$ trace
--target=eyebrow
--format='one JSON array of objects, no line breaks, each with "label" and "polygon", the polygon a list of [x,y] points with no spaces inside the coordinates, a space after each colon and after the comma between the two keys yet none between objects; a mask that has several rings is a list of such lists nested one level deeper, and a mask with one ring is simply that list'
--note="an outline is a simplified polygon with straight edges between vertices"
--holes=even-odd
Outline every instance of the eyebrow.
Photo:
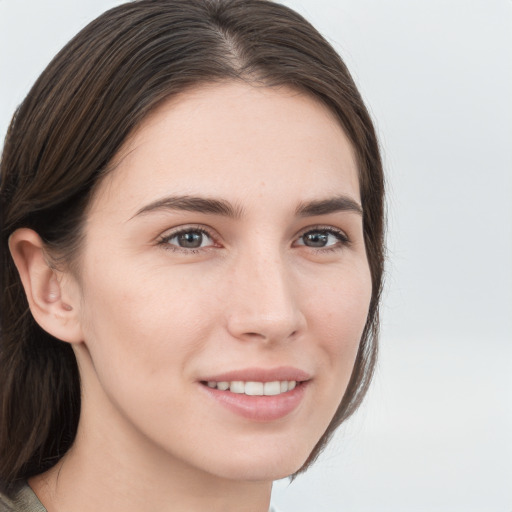
[{"label": "eyebrow", "polygon": [[151,203],[140,209],[134,216],[160,210],[178,210],[218,215],[236,219],[241,217],[243,213],[243,209],[233,205],[227,201],[220,199],[189,196],[172,196],[161,199]]},{"label": "eyebrow", "polygon": [[317,200],[308,202],[300,203],[296,210],[296,215],[303,217],[316,216],[325,215],[338,212],[353,212],[363,216],[363,210],[360,204],[348,196],[341,195],[322,200]]},{"label": "eyebrow", "polygon": [[[242,207],[234,205],[225,200],[221,199],[191,196],[186,195],[184,196],[171,196],[160,199],[149,204],[140,209],[132,218],[142,214],[164,210],[178,210],[217,215],[235,219],[240,219],[243,215],[244,211]],[[305,217],[325,215],[342,211],[353,212],[362,216],[363,212],[362,207],[353,199],[347,196],[342,195],[326,199],[303,202],[298,205],[295,212],[296,216]]]}]

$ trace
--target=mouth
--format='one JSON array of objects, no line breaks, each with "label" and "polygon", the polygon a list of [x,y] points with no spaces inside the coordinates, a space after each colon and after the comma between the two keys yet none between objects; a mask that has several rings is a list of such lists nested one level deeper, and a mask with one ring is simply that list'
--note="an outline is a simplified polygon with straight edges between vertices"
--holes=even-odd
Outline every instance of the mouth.
[{"label": "mouth", "polygon": [[249,369],[227,373],[202,379],[199,383],[206,393],[218,403],[240,416],[253,421],[273,421],[287,416],[300,406],[311,379],[311,375],[296,369],[280,368],[273,370]]}]

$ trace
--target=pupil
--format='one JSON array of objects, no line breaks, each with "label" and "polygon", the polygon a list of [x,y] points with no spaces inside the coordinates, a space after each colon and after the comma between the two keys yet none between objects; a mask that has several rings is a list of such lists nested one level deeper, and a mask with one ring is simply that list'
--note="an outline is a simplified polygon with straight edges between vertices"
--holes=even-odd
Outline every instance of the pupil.
[{"label": "pupil", "polygon": [[305,244],[311,247],[323,247],[327,244],[328,238],[328,234],[321,232],[313,232],[305,235],[304,234]]},{"label": "pupil", "polygon": [[178,235],[179,246],[186,248],[197,248],[201,246],[203,236],[201,232],[189,232]]}]

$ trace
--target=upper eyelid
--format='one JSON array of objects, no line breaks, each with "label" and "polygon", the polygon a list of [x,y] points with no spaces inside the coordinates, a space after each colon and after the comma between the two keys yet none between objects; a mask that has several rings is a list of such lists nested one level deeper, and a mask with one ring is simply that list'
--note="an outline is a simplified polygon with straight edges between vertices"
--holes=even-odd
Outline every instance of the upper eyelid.
[{"label": "upper eyelid", "polygon": [[346,231],[340,228],[334,226],[328,225],[313,225],[315,226],[310,226],[302,229],[297,233],[296,237],[299,238],[309,232],[315,231],[327,231],[332,233],[336,233],[344,236],[348,240],[350,239]]},{"label": "upper eyelid", "polygon": [[169,239],[180,234],[185,233],[191,231],[198,231],[207,234],[213,240],[220,238],[216,231],[209,227],[202,225],[197,224],[193,225],[185,225],[167,229],[158,236],[158,239]]}]

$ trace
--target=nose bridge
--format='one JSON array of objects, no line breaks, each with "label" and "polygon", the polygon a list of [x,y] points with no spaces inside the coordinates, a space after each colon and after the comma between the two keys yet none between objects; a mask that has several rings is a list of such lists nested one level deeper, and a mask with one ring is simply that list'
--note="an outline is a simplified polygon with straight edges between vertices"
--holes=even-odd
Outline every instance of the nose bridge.
[{"label": "nose bridge", "polygon": [[288,338],[298,333],[304,322],[298,299],[294,291],[294,285],[291,272],[279,251],[261,247],[250,255],[240,255],[233,270],[234,288],[237,290],[233,294],[230,310],[228,316],[228,326],[232,335],[239,338],[258,338],[268,341],[276,341]]}]

